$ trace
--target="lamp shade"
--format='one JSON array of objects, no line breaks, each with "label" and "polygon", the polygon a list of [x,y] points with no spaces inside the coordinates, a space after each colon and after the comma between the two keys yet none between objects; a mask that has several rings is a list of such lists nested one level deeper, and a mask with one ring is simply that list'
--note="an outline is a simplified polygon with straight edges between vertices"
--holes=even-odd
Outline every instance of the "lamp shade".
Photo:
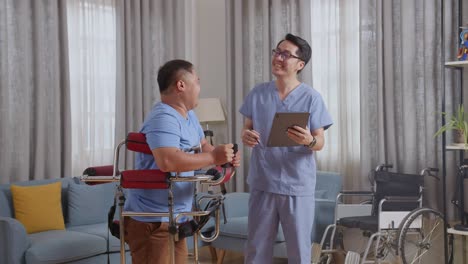
[{"label": "lamp shade", "polygon": [[219,98],[200,98],[199,101],[198,105],[194,110],[198,118],[201,123],[216,122],[221,122],[225,121],[225,117],[221,102]]}]

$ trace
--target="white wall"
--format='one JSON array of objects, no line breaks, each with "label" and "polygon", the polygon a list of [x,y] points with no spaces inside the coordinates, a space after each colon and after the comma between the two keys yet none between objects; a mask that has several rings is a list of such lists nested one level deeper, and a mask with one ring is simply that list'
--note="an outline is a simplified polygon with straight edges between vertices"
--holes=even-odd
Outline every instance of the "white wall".
[{"label": "white wall", "polygon": [[[194,63],[200,77],[201,87],[201,91],[200,98],[207,98],[216,97],[220,98],[224,109],[226,112],[227,78],[226,65],[227,63],[225,26],[226,28],[225,13],[225,0],[197,0],[195,6],[195,15],[194,20],[196,25],[194,29]],[[215,137],[215,143],[227,143],[227,123],[223,124],[210,124],[210,129],[214,131]]]}]

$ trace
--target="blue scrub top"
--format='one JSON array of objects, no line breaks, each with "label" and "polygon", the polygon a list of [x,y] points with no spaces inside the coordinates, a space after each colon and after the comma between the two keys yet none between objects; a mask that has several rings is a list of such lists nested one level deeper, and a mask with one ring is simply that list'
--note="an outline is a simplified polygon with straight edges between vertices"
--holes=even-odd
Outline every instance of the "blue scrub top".
[{"label": "blue scrub top", "polygon": [[312,130],[320,128],[328,129],[333,123],[320,94],[313,88],[303,83],[297,87],[281,102],[275,82],[273,81],[257,85],[247,96],[239,111],[243,115],[253,121],[253,129],[260,133],[260,143],[253,148],[249,167],[248,184],[253,189],[285,195],[304,196],[313,196],[315,191],[316,165],[312,150],[305,146],[283,147],[266,147],[275,112],[310,112],[308,127]]},{"label": "blue scrub top", "polygon": [[[159,102],[152,109],[145,120],[140,131],[146,135],[146,140],[151,150],[162,147],[173,147],[181,149],[187,149],[199,145],[204,136],[203,132],[198,119],[193,111],[189,111],[186,119],[169,105]],[[168,190],[127,189],[125,207],[123,208],[127,211],[146,212],[168,212]],[[192,183],[178,182],[173,184],[174,206],[175,212],[191,211],[192,207],[194,187]],[[153,156],[141,153],[136,153],[135,169],[158,169]],[[168,222],[168,217],[131,217],[139,221],[146,222]],[[181,176],[194,176],[194,171],[180,173]],[[182,222],[187,219],[181,219]]]}]

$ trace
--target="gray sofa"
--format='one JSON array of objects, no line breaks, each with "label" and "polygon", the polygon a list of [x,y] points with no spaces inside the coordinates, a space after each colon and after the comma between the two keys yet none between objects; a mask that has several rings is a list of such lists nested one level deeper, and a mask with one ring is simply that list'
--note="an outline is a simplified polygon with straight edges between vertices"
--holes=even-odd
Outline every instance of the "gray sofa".
[{"label": "gray sofa", "polygon": [[[225,210],[227,219],[227,223],[221,224],[219,237],[210,245],[220,250],[219,258],[222,259],[217,263],[221,263],[226,250],[243,252],[247,236],[248,205],[249,193],[230,193],[226,195],[225,204]],[[336,198],[342,187],[342,177],[337,173],[332,172],[318,171],[317,174],[315,198],[316,196],[315,216],[311,241],[319,243],[326,228],[330,224],[334,223],[335,205]],[[274,248],[274,257],[286,258],[286,244],[282,230],[280,225]]]},{"label": "gray sofa", "polygon": [[[0,263],[16,264],[29,263],[39,264],[44,263],[107,263],[108,253],[111,263],[120,263],[119,240],[108,233],[107,224],[107,213],[113,202],[115,187],[113,183],[91,186],[83,184],[73,178],[61,178],[63,179],[40,180],[15,183],[13,184],[26,186],[41,185],[58,181],[62,181],[62,208],[66,230],[53,230],[28,234],[24,226],[14,218],[14,211],[9,183],[0,186]],[[127,264],[132,262],[127,252]]]}]

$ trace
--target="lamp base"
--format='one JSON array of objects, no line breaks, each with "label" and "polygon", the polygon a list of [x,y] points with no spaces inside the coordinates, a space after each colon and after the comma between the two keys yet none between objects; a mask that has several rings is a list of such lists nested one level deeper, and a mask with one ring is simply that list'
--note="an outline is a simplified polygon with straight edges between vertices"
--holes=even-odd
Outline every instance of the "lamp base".
[{"label": "lamp base", "polygon": [[205,137],[210,136],[208,137],[213,137],[214,136],[213,131],[209,130],[205,130],[204,133]]},{"label": "lamp base", "polygon": [[213,131],[209,130],[205,130],[204,132],[205,138],[208,137],[209,137],[209,141],[212,146],[213,144],[213,138],[214,134]]}]

